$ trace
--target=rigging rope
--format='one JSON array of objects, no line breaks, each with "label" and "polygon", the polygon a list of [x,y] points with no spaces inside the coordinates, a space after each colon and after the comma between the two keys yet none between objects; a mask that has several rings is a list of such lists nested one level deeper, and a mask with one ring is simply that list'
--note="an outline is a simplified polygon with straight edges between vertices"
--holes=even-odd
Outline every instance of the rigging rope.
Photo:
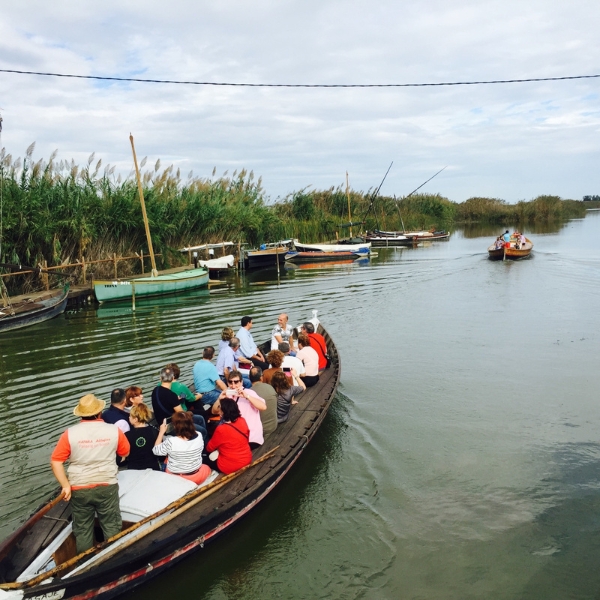
[{"label": "rigging rope", "polygon": [[109,81],[169,84],[207,86],[250,87],[267,88],[390,88],[454,86],[499,84],[556,81],[591,79],[600,78],[600,74],[552,77],[548,77],[470,81],[415,83],[362,84],[334,84],[262,83],[216,82],[184,80],[150,79],[104,76],[85,75],[45,72],[27,71],[11,69],[0,69],[1,73],[33,75],[68,78],[85,79]]}]

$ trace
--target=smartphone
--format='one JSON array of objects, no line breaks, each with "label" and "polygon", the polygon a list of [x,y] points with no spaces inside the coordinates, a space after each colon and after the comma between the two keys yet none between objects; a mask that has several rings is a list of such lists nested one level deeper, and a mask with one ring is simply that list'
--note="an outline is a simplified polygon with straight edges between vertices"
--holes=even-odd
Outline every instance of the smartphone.
[{"label": "smartphone", "polygon": [[289,367],[283,367],[283,372],[286,373],[291,373],[291,368]]}]

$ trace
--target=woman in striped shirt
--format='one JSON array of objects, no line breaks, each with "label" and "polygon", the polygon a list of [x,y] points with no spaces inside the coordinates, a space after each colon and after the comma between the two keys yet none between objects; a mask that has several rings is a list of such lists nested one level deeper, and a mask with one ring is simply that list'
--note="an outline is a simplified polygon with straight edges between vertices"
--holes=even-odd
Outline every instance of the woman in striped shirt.
[{"label": "woman in striped shirt", "polygon": [[204,445],[202,436],[198,435],[194,426],[192,412],[174,412],[171,420],[174,430],[175,436],[166,437],[163,441],[167,427],[166,418],[162,423],[152,452],[158,456],[167,456],[168,462],[166,472],[183,477],[199,485],[211,474],[210,466],[202,464],[202,452]]}]

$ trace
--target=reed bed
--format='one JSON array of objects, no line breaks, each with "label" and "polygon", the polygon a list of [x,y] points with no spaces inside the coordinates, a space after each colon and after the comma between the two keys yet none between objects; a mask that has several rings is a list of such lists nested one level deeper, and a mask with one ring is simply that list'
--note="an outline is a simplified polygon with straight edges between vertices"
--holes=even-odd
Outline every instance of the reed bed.
[{"label": "reed bed", "polygon": [[[35,265],[47,261],[48,265],[59,265],[84,259],[90,261],[148,250],[134,174],[124,178],[114,174],[115,166],[104,165],[92,154],[83,168],[72,161],[57,160],[56,151],[47,159],[33,160],[35,144],[31,144],[22,160],[0,151],[0,176],[2,180],[2,221],[0,262]],[[254,246],[264,242],[293,237],[308,241],[321,241],[349,235],[348,196],[341,186],[324,190],[299,190],[275,202],[270,202],[263,189],[261,180],[246,170],[207,178],[194,177],[191,172],[185,177],[172,165],[162,168],[160,160],[148,168],[144,159],[140,162],[147,210],[155,251],[162,254],[162,268],[174,266],[187,260],[178,250],[184,246],[228,240]],[[585,209],[598,203],[563,200],[556,196],[540,196],[532,201],[509,204],[500,199],[474,197],[458,204],[438,194],[417,194],[407,198],[385,196],[373,197],[373,190],[362,191],[350,190],[350,207],[355,235],[368,229],[447,229],[458,223],[522,223],[564,219],[584,215]],[[140,268],[134,262],[130,269]]]}]

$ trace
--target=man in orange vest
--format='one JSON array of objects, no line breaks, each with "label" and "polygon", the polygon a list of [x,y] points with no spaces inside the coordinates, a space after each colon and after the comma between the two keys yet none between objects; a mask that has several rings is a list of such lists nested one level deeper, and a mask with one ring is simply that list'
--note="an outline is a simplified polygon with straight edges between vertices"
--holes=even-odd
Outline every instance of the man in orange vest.
[{"label": "man in orange vest", "polygon": [[[81,418],[80,422],[63,433],[51,457],[51,466],[54,474],[62,488],[63,499],[71,502],[73,529],[78,554],[94,546],[94,520],[97,515],[105,540],[121,532],[122,522],[119,503],[116,456],[125,457],[129,454],[130,445],[123,432],[115,425],[104,422],[101,416],[106,403],[90,393],[81,398],[73,413]],[[69,459],[68,476],[65,471],[64,464]]]}]

